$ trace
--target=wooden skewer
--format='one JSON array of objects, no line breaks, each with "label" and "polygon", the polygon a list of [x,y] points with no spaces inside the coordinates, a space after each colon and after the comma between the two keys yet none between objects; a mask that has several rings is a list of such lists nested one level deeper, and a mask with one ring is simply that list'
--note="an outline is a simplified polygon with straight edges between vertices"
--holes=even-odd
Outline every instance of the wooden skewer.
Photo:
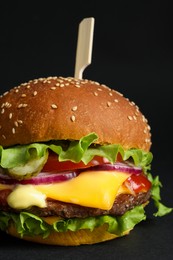
[{"label": "wooden skewer", "polygon": [[78,36],[77,46],[76,57],[75,70],[74,77],[80,79],[82,79],[84,69],[90,64],[91,64],[92,51],[93,41],[94,23],[95,21],[93,17],[89,17],[91,18],[86,18],[81,21],[79,25]]}]

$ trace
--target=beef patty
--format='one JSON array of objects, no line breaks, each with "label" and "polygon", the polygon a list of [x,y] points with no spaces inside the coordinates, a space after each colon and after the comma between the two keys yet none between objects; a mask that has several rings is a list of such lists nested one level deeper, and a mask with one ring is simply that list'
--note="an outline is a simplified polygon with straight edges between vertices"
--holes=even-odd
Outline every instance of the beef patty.
[{"label": "beef patty", "polygon": [[[83,218],[92,216],[109,215],[118,216],[122,215],[127,211],[134,208],[134,207],[145,203],[149,200],[150,196],[150,191],[146,192],[142,192],[135,195],[129,194],[121,194],[117,196],[114,202],[113,207],[109,210],[104,210],[96,208],[86,207],[74,204],[68,203],[63,202],[50,199],[47,199],[47,207],[43,208],[40,208],[36,206],[33,206],[24,210],[25,211],[29,212],[41,217],[54,216],[59,216],[65,218],[72,218],[76,217],[79,218]],[[15,210],[9,207],[7,203],[7,196],[9,195],[10,191],[11,190],[5,191],[0,191],[0,210],[3,211],[9,211],[14,212]]]}]

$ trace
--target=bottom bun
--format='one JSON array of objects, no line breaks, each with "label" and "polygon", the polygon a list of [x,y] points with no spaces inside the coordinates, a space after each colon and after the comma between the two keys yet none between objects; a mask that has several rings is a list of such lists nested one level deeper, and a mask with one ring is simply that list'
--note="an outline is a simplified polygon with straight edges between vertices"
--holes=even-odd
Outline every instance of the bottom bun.
[{"label": "bottom bun", "polygon": [[[20,234],[18,234],[16,229],[12,224],[8,229],[8,234],[21,239],[37,243],[53,245],[68,246],[76,246],[84,244],[94,244],[99,243],[117,238],[120,236],[107,232],[107,224],[105,224],[101,226],[96,228],[92,231],[85,229],[80,230],[73,232],[74,231],[60,232],[53,232],[46,238],[41,238],[43,237],[37,235],[33,236],[26,236],[20,237]],[[123,236],[129,234],[130,230],[123,233]]]}]

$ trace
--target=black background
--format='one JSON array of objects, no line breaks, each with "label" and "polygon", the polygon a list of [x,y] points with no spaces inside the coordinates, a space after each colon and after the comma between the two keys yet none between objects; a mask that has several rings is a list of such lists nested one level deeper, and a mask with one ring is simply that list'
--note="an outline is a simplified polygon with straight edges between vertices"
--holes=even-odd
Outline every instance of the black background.
[{"label": "black background", "polygon": [[[94,80],[107,85],[121,92],[136,103],[147,118],[151,127],[152,135],[152,150],[154,157],[152,168],[153,175],[159,175],[163,186],[161,194],[163,203],[169,206],[173,206],[173,197],[172,186],[173,182],[172,169],[172,149],[173,145],[172,136],[173,128],[171,124],[173,107],[172,97],[173,75],[173,29],[172,25],[173,15],[170,1],[96,1],[15,1],[0,3],[0,94],[21,83],[35,78],[51,76],[73,76],[74,72],[78,27],[81,20],[87,17],[95,17],[92,63],[84,72],[83,77]],[[137,226],[130,236],[98,245],[69,248],[36,245],[0,235],[0,259],[17,259],[22,259],[21,255],[24,251],[26,259],[47,259],[48,256],[59,259],[88,259],[92,258],[97,259],[125,259],[166,259],[172,259],[173,251],[172,236],[173,230],[173,219],[171,214],[162,218],[153,218],[149,208],[149,219]]]}]

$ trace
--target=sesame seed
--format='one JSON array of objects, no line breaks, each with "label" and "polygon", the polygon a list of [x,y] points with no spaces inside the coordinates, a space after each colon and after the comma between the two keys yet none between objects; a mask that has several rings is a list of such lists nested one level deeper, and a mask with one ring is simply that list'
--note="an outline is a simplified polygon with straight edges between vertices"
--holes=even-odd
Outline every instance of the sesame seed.
[{"label": "sesame seed", "polygon": [[15,121],[14,124],[17,128],[19,125],[17,121]]},{"label": "sesame seed", "polygon": [[56,79],[61,83],[64,82],[61,78],[60,80],[61,77],[58,78],[60,79]]},{"label": "sesame seed", "polygon": [[66,80],[69,82],[73,81],[72,80],[71,76],[70,78],[69,76]]},{"label": "sesame seed", "polygon": [[123,94],[117,91],[116,92],[118,95],[123,96]]},{"label": "sesame seed", "polygon": [[7,107],[8,108],[10,104],[9,102],[5,102],[5,107]]},{"label": "sesame seed", "polygon": [[147,120],[143,114],[142,116],[142,120],[143,122],[147,122]]},{"label": "sesame seed", "polygon": [[18,93],[19,91],[19,89],[16,89],[15,92]]},{"label": "sesame seed", "polygon": [[21,124],[24,122],[21,120],[17,120],[18,123]]},{"label": "sesame seed", "polygon": [[4,114],[5,110],[6,109],[2,108],[1,113],[2,114]]},{"label": "sesame seed", "polygon": [[26,104],[22,104],[22,103],[18,105],[18,108],[23,108],[29,106]]},{"label": "sesame seed", "polygon": [[5,91],[7,92],[3,93],[3,96],[7,95],[9,92],[10,91]]},{"label": "sesame seed", "polygon": [[136,105],[135,104],[136,110],[137,111],[139,111],[139,107]]},{"label": "sesame seed", "polygon": [[60,85],[60,87],[64,87],[65,86],[62,82]]},{"label": "sesame seed", "polygon": [[15,134],[15,128],[12,128],[12,133]]},{"label": "sesame seed", "polygon": [[26,94],[22,94],[21,97],[26,97]]},{"label": "sesame seed", "polygon": [[3,139],[6,139],[6,136],[4,135],[2,135]]},{"label": "sesame seed", "polygon": [[136,111],[135,114],[137,117],[139,115],[139,111]]},{"label": "sesame seed", "polygon": [[105,84],[101,84],[102,87],[108,89],[108,88]]},{"label": "sesame seed", "polygon": [[110,91],[109,94],[111,97],[113,95]]},{"label": "sesame seed", "polygon": [[79,82],[78,85],[76,82],[75,87],[80,88]]},{"label": "sesame seed", "polygon": [[10,108],[12,106],[9,102],[5,102],[4,105],[6,108]]},{"label": "sesame seed", "polygon": [[135,106],[135,104],[133,101],[131,102],[128,103],[132,106]]},{"label": "sesame seed", "polygon": [[108,101],[107,104],[108,108],[109,107],[111,106],[111,102]]},{"label": "sesame seed", "polygon": [[95,94],[93,95],[98,96],[98,93],[96,92],[93,93]]},{"label": "sesame seed", "polygon": [[75,117],[73,114],[70,119],[71,119],[72,122],[74,122],[76,118]]},{"label": "sesame seed", "polygon": [[33,96],[36,96],[37,95],[37,91],[34,91],[33,94]]},{"label": "sesame seed", "polygon": [[132,116],[127,116],[127,117],[130,121],[133,120]]},{"label": "sesame seed", "polygon": [[83,81],[82,79],[81,84],[86,84],[88,82],[84,80]]},{"label": "sesame seed", "polygon": [[102,91],[102,89],[100,88],[96,89],[99,91]]},{"label": "sesame seed", "polygon": [[94,82],[94,84],[99,85],[101,85],[97,82]]},{"label": "sesame seed", "polygon": [[56,87],[52,87],[49,89],[53,90],[56,90]]},{"label": "sesame seed", "polygon": [[51,108],[56,109],[57,109],[57,105],[56,104],[52,104],[51,107]]},{"label": "sesame seed", "polygon": [[119,102],[118,99],[114,99],[114,102],[118,103]]},{"label": "sesame seed", "polygon": [[70,110],[75,111],[77,110],[77,106],[73,106],[75,107],[71,107],[73,108]]},{"label": "sesame seed", "polygon": [[11,112],[9,115],[9,119],[11,119],[13,114]]},{"label": "sesame seed", "polygon": [[78,80],[80,79],[74,78],[73,79],[78,85],[80,81]]},{"label": "sesame seed", "polygon": [[27,85],[26,88],[29,89],[30,87],[30,85]]}]

